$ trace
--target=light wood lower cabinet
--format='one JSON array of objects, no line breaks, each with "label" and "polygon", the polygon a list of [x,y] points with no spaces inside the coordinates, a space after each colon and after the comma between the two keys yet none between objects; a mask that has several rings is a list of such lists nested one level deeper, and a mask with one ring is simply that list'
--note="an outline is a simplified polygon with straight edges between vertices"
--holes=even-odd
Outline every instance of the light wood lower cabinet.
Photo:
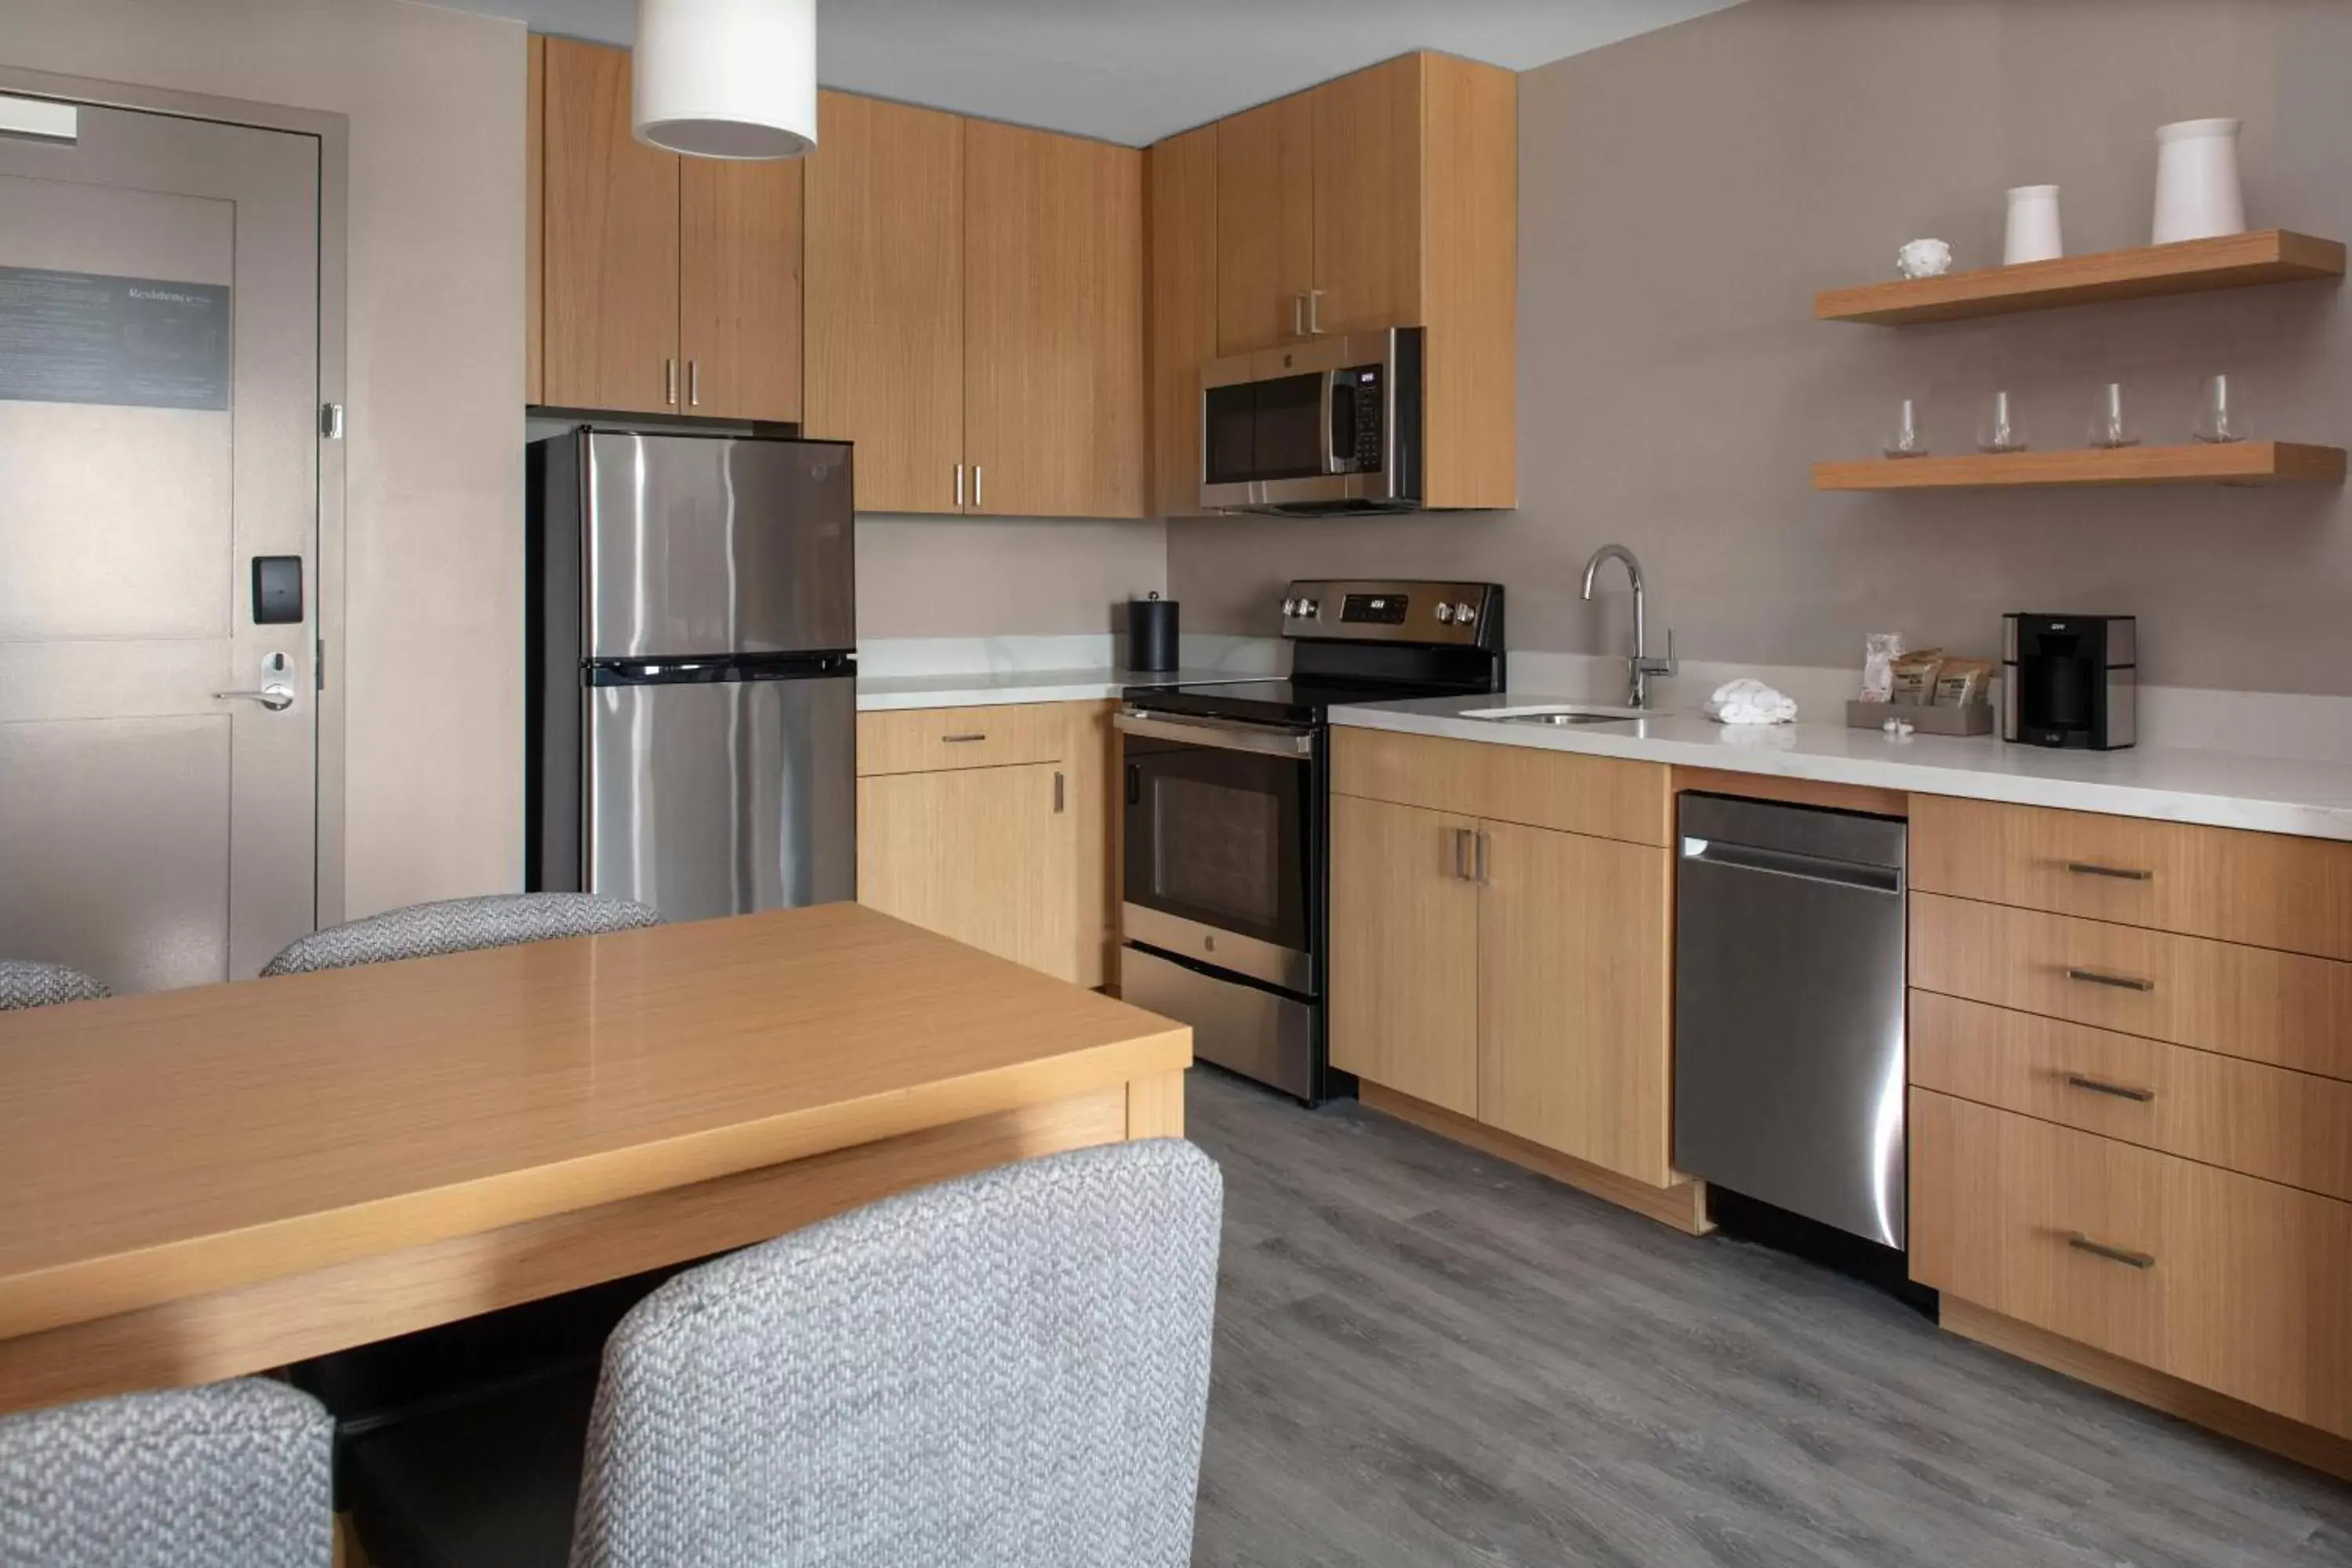
[{"label": "light wood lower cabinet", "polygon": [[[1666,769],[1538,751],[1340,730],[1334,736],[1329,1041],[1333,1064],[1373,1084],[1568,1158],[1566,1163],[1664,1189],[1679,1183],[1670,1164],[1672,856],[1662,841],[1669,798]],[[1559,829],[1561,821],[1615,828],[1629,839]],[[1620,1202],[1622,1188],[1593,1187]]]},{"label": "light wood lower cabinet", "polygon": [[1911,1256],[1914,1277],[1955,1297],[2327,1432],[2352,1436],[2352,1205],[1916,1088],[1911,1095]]},{"label": "light wood lower cabinet", "polygon": [[1671,1182],[1670,862],[1664,851],[1640,845],[1489,822],[1478,921],[1479,1115],[1490,1125],[1612,1171],[1661,1186]]},{"label": "light wood lower cabinet", "polygon": [[1108,719],[1114,702],[1091,701],[874,711],[858,716],[858,899],[877,909],[1084,986],[1104,986],[1116,973],[1118,881],[1114,860],[1117,812],[1109,795],[1116,741]]},{"label": "light wood lower cabinet", "polygon": [[1480,889],[1468,876],[1475,820],[1407,805],[1340,795],[1332,798],[1330,832],[1331,963],[1328,1037],[1333,1066],[1465,1117],[1478,1114],[1480,1081]]},{"label": "light wood lower cabinet", "polygon": [[881,911],[1061,978],[1077,980],[1074,888],[1075,819],[1066,808],[1066,773],[1055,763],[1034,763],[864,777],[858,784],[860,901]]}]

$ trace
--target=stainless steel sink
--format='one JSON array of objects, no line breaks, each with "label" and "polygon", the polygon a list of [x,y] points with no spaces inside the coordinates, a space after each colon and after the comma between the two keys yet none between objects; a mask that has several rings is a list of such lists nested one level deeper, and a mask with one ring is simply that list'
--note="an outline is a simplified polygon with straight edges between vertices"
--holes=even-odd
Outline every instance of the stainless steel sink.
[{"label": "stainless steel sink", "polygon": [[1654,710],[1576,704],[1559,704],[1537,707],[1466,710],[1459,716],[1487,722],[1557,726],[1560,727],[1636,721],[1657,715]]}]

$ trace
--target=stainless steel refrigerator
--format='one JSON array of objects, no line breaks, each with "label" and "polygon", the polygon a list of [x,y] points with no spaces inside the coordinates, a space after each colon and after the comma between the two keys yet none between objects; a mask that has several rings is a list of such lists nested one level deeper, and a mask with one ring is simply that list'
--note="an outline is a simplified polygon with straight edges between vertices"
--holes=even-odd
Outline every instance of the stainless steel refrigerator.
[{"label": "stainless steel refrigerator", "polygon": [[529,887],[633,898],[678,921],[849,899],[856,895],[855,624],[851,448],[843,443],[610,431],[588,427],[531,445],[529,469]]}]

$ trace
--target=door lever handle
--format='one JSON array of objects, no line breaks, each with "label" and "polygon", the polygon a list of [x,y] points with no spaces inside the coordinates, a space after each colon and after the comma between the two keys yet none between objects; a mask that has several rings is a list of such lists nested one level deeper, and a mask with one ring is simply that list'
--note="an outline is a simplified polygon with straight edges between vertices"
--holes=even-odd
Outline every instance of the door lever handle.
[{"label": "door lever handle", "polygon": [[296,700],[291,685],[274,682],[258,689],[218,691],[212,694],[215,700],[236,700],[255,701],[271,712],[282,711],[291,707]]}]

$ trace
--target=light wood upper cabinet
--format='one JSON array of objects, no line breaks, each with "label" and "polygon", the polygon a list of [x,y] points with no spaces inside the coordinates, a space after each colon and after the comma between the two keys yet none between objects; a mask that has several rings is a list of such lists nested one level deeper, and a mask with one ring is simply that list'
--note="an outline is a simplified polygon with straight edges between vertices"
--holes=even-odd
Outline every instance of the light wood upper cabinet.
[{"label": "light wood upper cabinet", "polygon": [[[1255,352],[1302,338],[1411,325],[1424,327],[1423,494],[1431,509],[1506,508],[1517,503],[1516,401],[1517,186],[1517,78],[1509,70],[1422,52],[1398,58],[1217,122],[1213,235],[1217,356]],[[1155,361],[1154,417],[1171,425],[1154,436],[1155,452],[1176,453],[1180,428],[1196,426],[1198,356],[1190,367],[1196,392],[1180,411],[1160,395],[1180,375],[1176,363]],[[1195,301],[1155,271],[1150,309],[1180,323],[1153,329],[1155,341],[1182,342]],[[1154,483],[1161,510],[1171,511],[1171,483]]]},{"label": "light wood upper cabinet", "polygon": [[1491,1125],[1596,1165],[1663,1187],[1671,1180],[1670,857],[1661,848],[1493,822],[1481,826],[1486,839],[1478,921],[1479,1119]]},{"label": "light wood upper cabinet", "polygon": [[629,52],[560,37],[533,37],[528,135],[533,197],[527,226],[526,398],[561,407],[790,422],[801,419],[803,175],[798,162],[739,163],[682,158],[638,144],[632,136]]},{"label": "light wood upper cabinet", "polygon": [[961,116],[827,91],[820,95],[819,146],[807,161],[806,352],[805,429],[808,435],[855,441],[856,504],[862,511],[950,512],[961,510],[965,434],[964,121]]},{"label": "light wood upper cabinet", "polygon": [[1422,251],[1424,227],[1424,80],[1431,57],[1412,54],[1328,83],[1313,90],[1314,140],[1312,216],[1315,268],[1308,313],[1310,327],[1327,335],[1423,323]]},{"label": "light wood upper cabinet", "polygon": [[999,515],[1113,517],[1139,515],[1143,508],[1142,202],[1140,153],[1133,149],[973,119],[965,128],[965,454],[972,468],[971,510]]},{"label": "light wood upper cabinet", "polygon": [[635,412],[675,412],[678,373],[679,159],[635,142],[632,133],[629,55],[625,51],[551,37],[544,41],[543,401],[560,406]]},{"label": "light wood upper cabinet", "polygon": [[802,419],[803,165],[799,160],[749,162],[692,158],[681,160],[680,351],[686,365],[683,412],[766,421],[798,422]]},{"label": "light wood upper cabinet", "polygon": [[1479,888],[1465,874],[1475,821],[1418,807],[1336,795],[1331,801],[1331,972],[1329,1052],[1333,1066],[1444,1109],[1473,1117],[1479,1111]]},{"label": "light wood upper cabinet", "polygon": [[1315,285],[1315,97],[1300,92],[1214,124],[1214,210],[1216,354],[1242,353],[1306,335],[1305,299]]},{"label": "light wood upper cabinet", "polygon": [[1200,363],[1218,354],[1218,205],[1223,185],[1217,169],[1224,129],[1212,124],[1162,142],[1145,154],[1148,331],[1146,348],[1150,429],[1149,510],[1157,516],[1182,516],[1199,513],[1201,467]]}]

